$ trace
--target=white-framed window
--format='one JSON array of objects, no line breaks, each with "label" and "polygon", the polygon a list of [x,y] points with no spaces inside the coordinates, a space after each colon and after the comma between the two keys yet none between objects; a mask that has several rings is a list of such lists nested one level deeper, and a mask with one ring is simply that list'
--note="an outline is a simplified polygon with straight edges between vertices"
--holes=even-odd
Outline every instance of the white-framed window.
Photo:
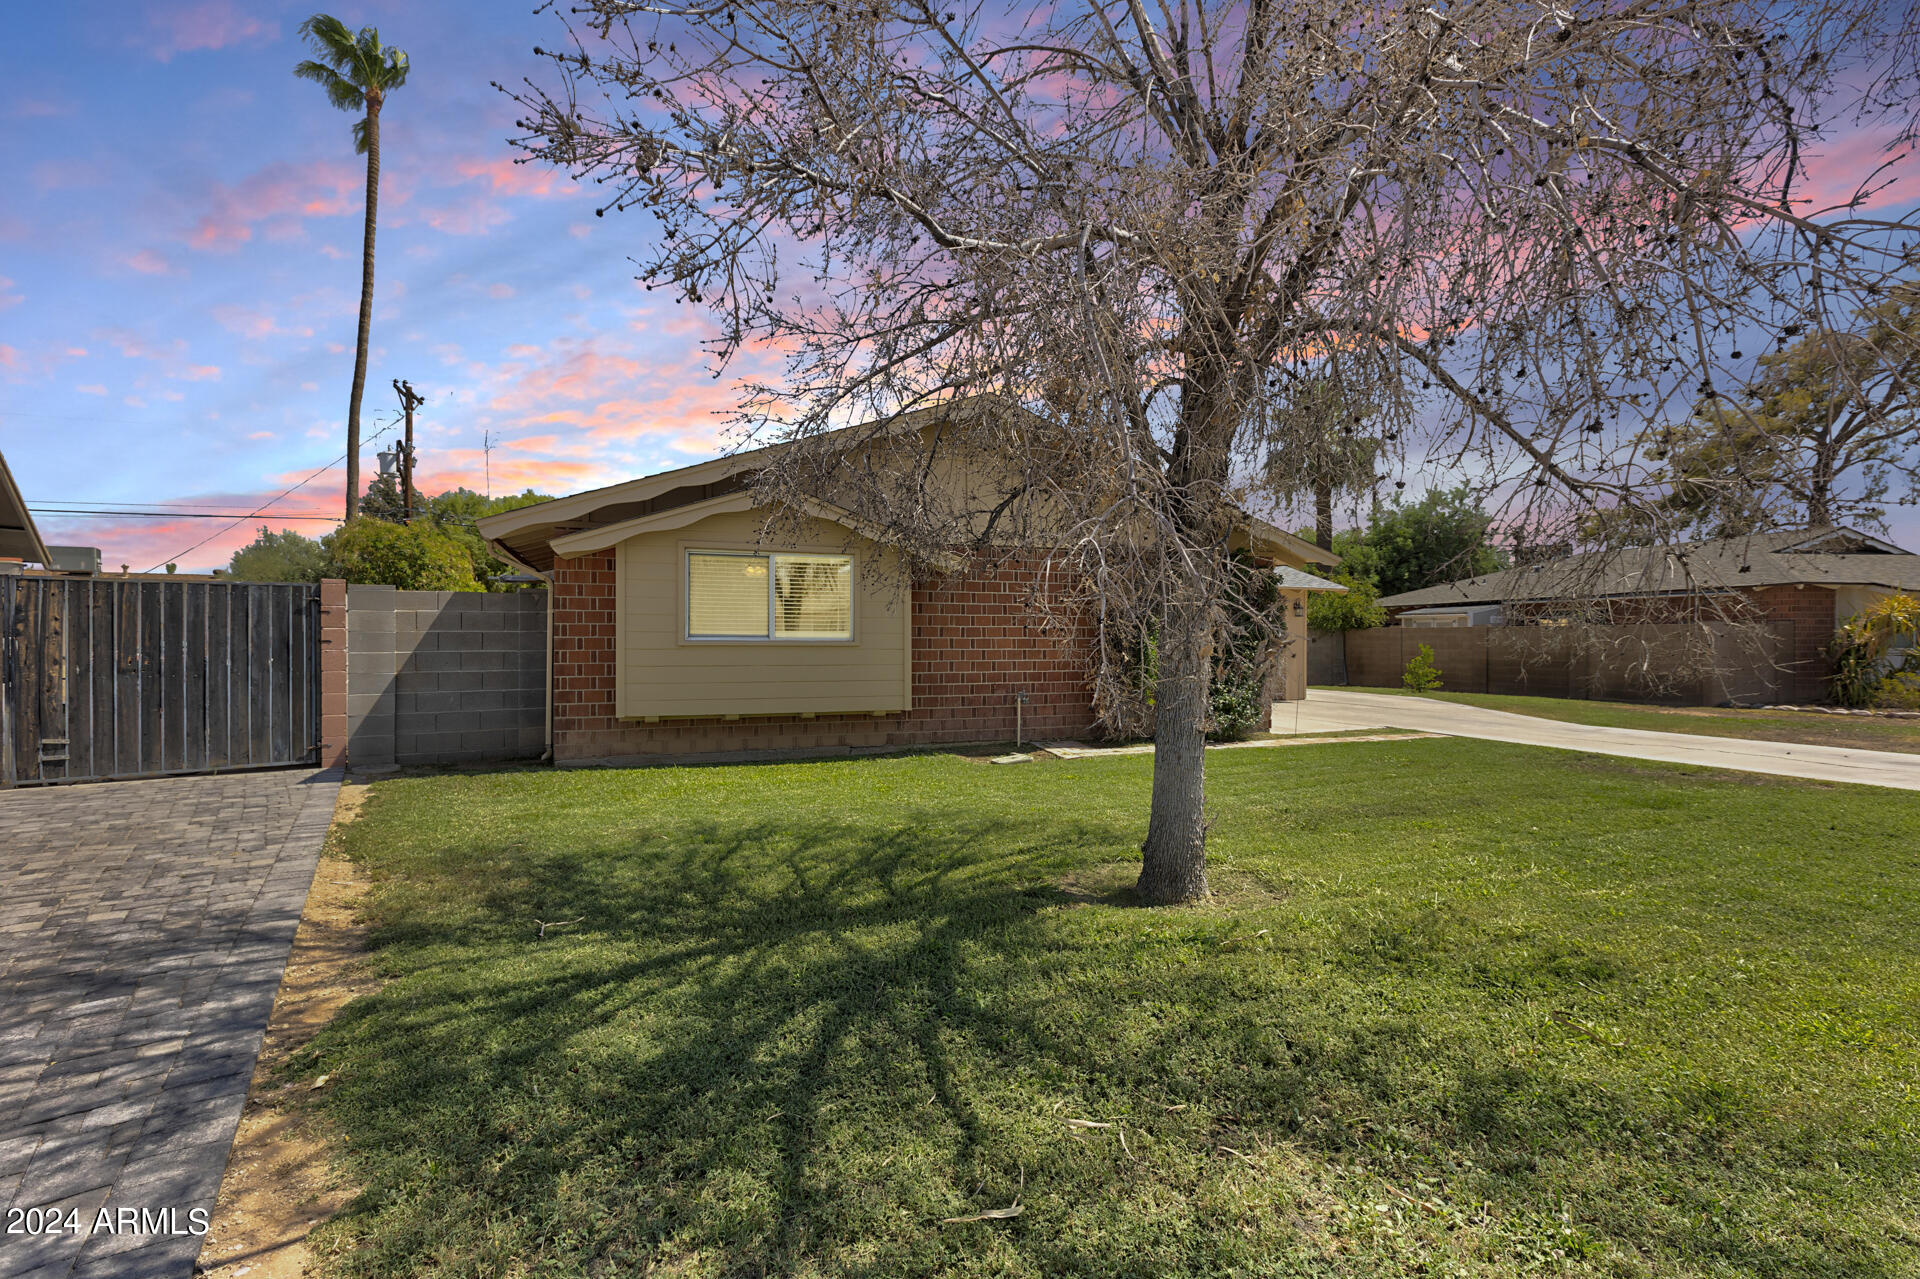
[{"label": "white-framed window", "polygon": [[687,550],[685,635],[688,639],[842,641],[852,639],[852,556],[844,555],[706,550]]}]

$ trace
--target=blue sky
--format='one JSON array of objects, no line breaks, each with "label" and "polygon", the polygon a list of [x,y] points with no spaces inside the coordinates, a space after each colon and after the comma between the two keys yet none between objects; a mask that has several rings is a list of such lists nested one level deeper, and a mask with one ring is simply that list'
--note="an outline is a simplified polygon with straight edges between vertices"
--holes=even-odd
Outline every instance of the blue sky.
[{"label": "blue sky", "polygon": [[[37,5],[17,13],[0,102],[0,154],[11,186],[0,206],[0,446],[33,505],[80,502],[247,512],[340,457],[356,321],[364,161],[351,152],[351,116],[329,108],[319,88],[291,76],[309,6],[233,0],[150,0],[126,5]],[[524,5],[381,0],[334,11],[351,26],[370,23],[413,57],[412,77],[386,107],[374,343],[366,400],[364,468],[392,438],[375,433],[395,416],[391,378],[406,377],[429,401],[418,422],[422,488],[487,487],[495,491],[567,492],[710,456],[720,448],[731,379],[714,380],[700,346],[706,317],[634,284],[630,262],[653,225],[637,216],[594,218],[593,192],[548,169],[513,163],[513,103],[489,85],[543,72],[532,46],[556,43],[558,20]],[[222,565],[259,523],[40,517],[49,541],[102,546],[109,568]],[[272,507],[275,514],[337,514],[343,472],[335,466]],[[1920,519],[1910,508],[1893,513],[1895,539],[1920,549]],[[1844,168],[1877,160],[1875,148],[1840,145],[1832,158]],[[318,536],[329,523],[295,520],[285,525]]]},{"label": "blue sky", "polygon": [[[341,455],[356,317],[364,163],[350,148],[351,115],[330,109],[318,87],[292,78],[308,7],[202,0],[126,6],[36,6],[17,15],[12,50],[63,50],[9,69],[0,97],[8,194],[0,209],[0,445],[31,503],[184,503],[208,510],[248,510]],[[527,6],[412,2],[336,10],[351,27],[369,23],[412,56],[413,74],[386,107],[373,351],[363,417],[368,435],[395,415],[391,378],[406,377],[430,401],[418,420],[422,487],[484,486],[483,442],[490,434],[492,490],[565,492],[712,455],[728,396],[700,353],[704,317],[635,286],[628,258],[647,229],[637,218],[596,220],[591,193],[548,169],[512,163],[512,103],[488,85],[540,72],[531,46],[555,40],[556,20]],[[103,546],[109,567],[150,568],[222,528],[212,521],[42,518],[49,541]],[[336,513],[343,474],[336,467],[273,508],[287,513]],[[248,524],[179,559],[182,569],[219,565],[253,534]],[[367,471],[390,435],[363,450]],[[289,524],[317,536],[327,523]]]}]

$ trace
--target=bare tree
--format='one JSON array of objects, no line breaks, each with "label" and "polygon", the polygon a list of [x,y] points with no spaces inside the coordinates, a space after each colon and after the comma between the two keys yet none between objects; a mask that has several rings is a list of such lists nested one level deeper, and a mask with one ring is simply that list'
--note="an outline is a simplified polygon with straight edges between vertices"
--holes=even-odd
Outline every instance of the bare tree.
[{"label": "bare tree", "polygon": [[[1838,118],[1902,106],[1848,88],[1906,18],[1899,6],[1848,1],[1654,0],[1381,5],[1350,0],[1071,0],[1021,11],[920,0],[580,0],[552,83],[517,90],[530,154],[605,184],[607,210],[646,210],[661,226],[639,263],[645,279],[712,310],[720,363],[748,345],[786,355],[785,377],[749,387],[748,415],[773,420],[790,447],[758,479],[767,497],[800,501],[831,479],[838,501],[920,561],[1017,531],[1047,552],[1061,605],[1093,620],[1096,697],[1111,708],[1139,681],[1124,656],[1153,641],[1156,760],[1139,891],[1153,903],[1205,894],[1203,747],[1211,657],[1228,609],[1238,497],[1291,427],[1273,371],[1310,376],[1337,350],[1343,376],[1376,407],[1375,430],[1395,455],[1498,487],[1519,520],[1558,505],[1628,501],[1645,470],[1629,444],[1636,426],[1750,375],[1739,335],[1848,312],[1901,267],[1916,225],[1802,202],[1807,158]],[[910,411],[967,392],[995,392],[995,406],[954,413],[937,447],[998,460],[1006,483],[995,500],[967,501],[905,468],[899,435],[821,439],[833,426]]]}]

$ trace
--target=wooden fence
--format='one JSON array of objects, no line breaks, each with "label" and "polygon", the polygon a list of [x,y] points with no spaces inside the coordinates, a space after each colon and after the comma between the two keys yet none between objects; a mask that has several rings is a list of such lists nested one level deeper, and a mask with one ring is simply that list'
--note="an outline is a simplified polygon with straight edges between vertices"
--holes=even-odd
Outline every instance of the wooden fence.
[{"label": "wooden fence", "polygon": [[318,587],[310,585],[24,577],[0,575],[0,784],[10,785],[199,773],[314,761],[318,756]]}]

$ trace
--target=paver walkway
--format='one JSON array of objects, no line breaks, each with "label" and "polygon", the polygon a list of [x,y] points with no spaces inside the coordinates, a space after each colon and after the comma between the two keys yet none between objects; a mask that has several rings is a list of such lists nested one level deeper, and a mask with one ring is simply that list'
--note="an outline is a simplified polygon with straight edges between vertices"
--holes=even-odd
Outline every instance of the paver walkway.
[{"label": "paver walkway", "polygon": [[1281,705],[1276,711],[1276,731],[1321,732],[1390,727],[1516,743],[1792,777],[1920,790],[1920,754],[1741,739],[1567,723],[1445,701],[1352,691],[1312,689],[1303,703]]},{"label": "paver walkway", "polygon": [[0,1206],[0,1230],[40,1233],[0,1233],[0,1275],[188,1279],[202,1242],[195,1210],[210,1214],[266,1024],[337,796],[337,772],[273,771],[0,792]]}]

